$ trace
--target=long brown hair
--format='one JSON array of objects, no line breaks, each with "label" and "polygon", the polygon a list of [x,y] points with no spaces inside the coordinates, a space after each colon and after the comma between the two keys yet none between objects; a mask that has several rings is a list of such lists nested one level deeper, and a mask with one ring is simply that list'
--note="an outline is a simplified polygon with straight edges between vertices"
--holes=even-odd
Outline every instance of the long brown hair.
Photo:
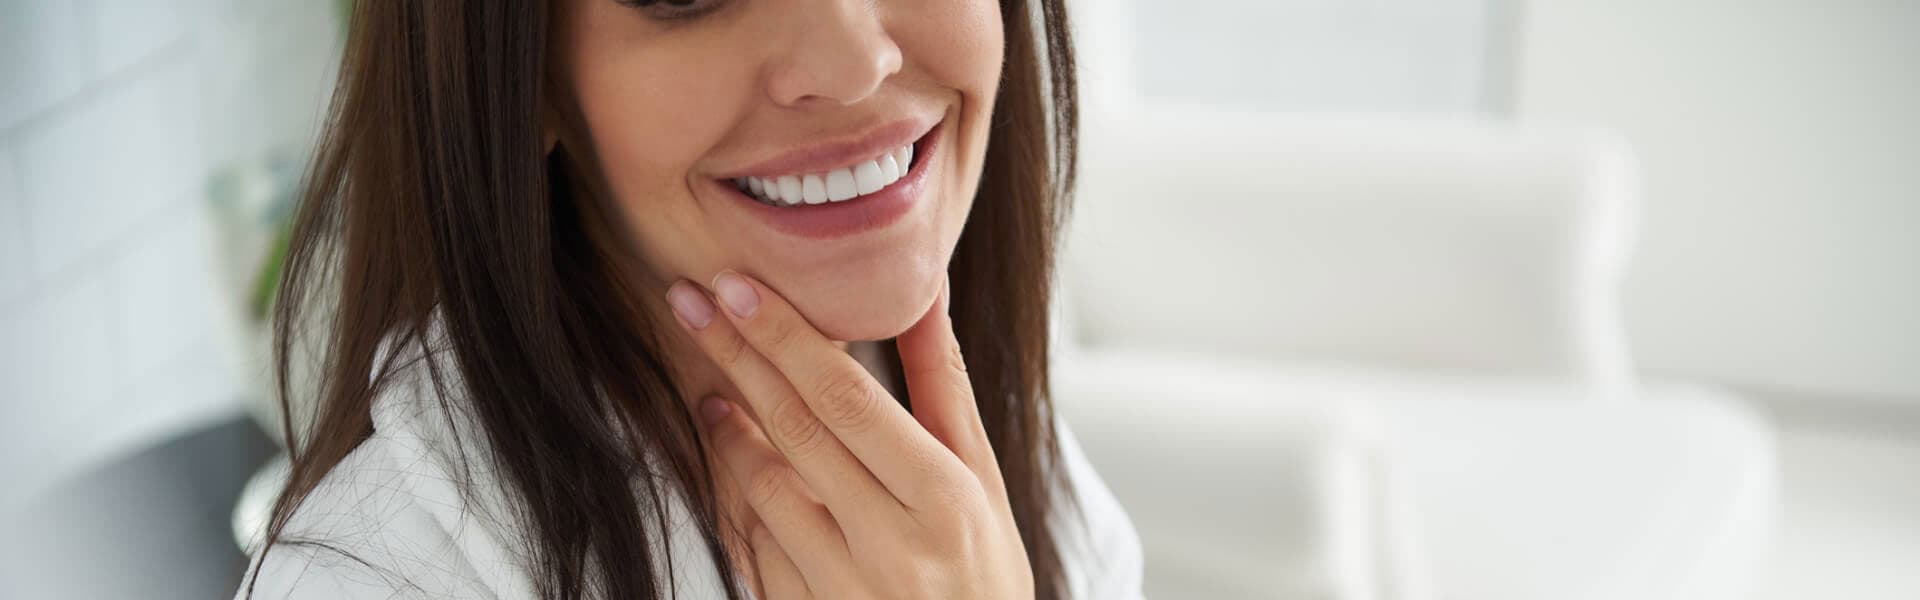
[{"label": "long brown hair", "polygon": [[[515,497],[533,577],[543,598],[660,598],[670,589],[653,568],[598,568],[593,565],[662,565],[668,554],[649,545],[648,531],[668,538],[664,494],[683,494],[732,599],[743,593],[722,542],[709,465],[659,346],[658,325],[635,307],[604,233],[607,199],[593,180],[594,158],[567,145],[543,154],[542,111],[568,112],[549,72],[547,3],[494,0],[361,0],[353,11],[339,81],[298,212],[274,314],[276,374],[292,467],[290,483],[274,507],[260,561],[277,544],[335,548],[325,540],[297,538],[286,531],[288,520],[328,472],[373,432],[369,406],[393,370],[374,362],[382,341],[452,359],[464,382],[434,376],[435,386],[457,385],[489,446],[505,491]],[[1030,561],[1039,599],[1065,597],[1061,552],[1048,515],[1071,508],[1052,425],[1048,381],[1048,310],[1054,243],[1074,179],[1077,123],[1073,54],[1062,0],[1001,0],[1006,53],[980,188],[949,268],[953,321]],[[297,349],[318,347],[313,386],[295,383]],[[445,346],[427,349],[427,323],[437,317],[444,327]]]}]

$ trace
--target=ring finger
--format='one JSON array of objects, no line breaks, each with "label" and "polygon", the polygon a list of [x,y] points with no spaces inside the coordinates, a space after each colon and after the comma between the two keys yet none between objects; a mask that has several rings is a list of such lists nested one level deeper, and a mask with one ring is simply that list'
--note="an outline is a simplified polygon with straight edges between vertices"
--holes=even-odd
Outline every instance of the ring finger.
[{"label": "ring finger", "polygon": [[799,569],[767,528],[759,527],[752,533],[750,543],[753,550],[757,579],[760,583],[759,600],[797,600],[814,598]]},{"label": "ring finger", "polygon": [[806,486],[759,432],[757,428],[729,403],[717,398],[707,398],[701,407],[702,418],[709,423],[710,443],[723,468],[760,520],[753,536],[765,532],[797,558],[796,567],[814,573],[829,573],[833,566],[850,562],[850,554],[844,534],[831,513],[807,494]]}]

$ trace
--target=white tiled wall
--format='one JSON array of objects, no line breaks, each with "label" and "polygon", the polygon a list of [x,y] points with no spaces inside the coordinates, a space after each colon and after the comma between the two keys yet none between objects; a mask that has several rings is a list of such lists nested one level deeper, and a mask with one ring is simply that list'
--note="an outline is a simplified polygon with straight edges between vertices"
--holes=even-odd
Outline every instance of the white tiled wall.
[{"label": "white tiled wall", "polygon": [[14,172],[14,162],[12,154],[5,145],[0,145],[0,303],[5,303],[22,293],[27,286],[29,258],[25,238],[27,228],[23,220],[25,206]]},{"label": "white tiled wall", "polygon": [[43,112],[78,93],[94,71],[91,49],[84,41],[81,3],[64,0],[10,0],[0,3],[0,58],[0,83],[5,91],[0,94],[0,128],[10,129],[28,116]]},{"label": "white tiled wall", "polygon": [[0,509],[78,471],[212,419],[236,414],[243,405],[232,350],[234,288],[214,267],[222,247],[214,237],[206,195],[209,175],[230,162],[305,143],[324,97],[334,36],[332,3],[279,0],[0,0],[0,481]]},{"label": "white tiled wall", "polygon": [[116,418],[112,411],[118,365],[115,343],[119,332],[111,309],[116,286],[109,272],[96,270],[68,274],[58,280],[36,283],[28,296],[8,305],[4,321],[0,321],[0,338],[8,340],[0,360],[0,382],[8,399],[7,418],[0,421],[0,461],[12,481],[23,484],[15,493],[27,494],[89,460],[85,449],[68,447],[67,442],[85,434],[87,420]]},{"label": "white tiled wall", "polygon": [[19,179],[27,205],[25,217],[32,227],[27,236],[34,247],[33,273],[48,278],[112,249],[159,212],[188,202],[205,180],[206,171],[197,116],[197,88],[189,64],[182,59],[156,63],[151,69],[127,72],[109,88],[73,99],[51,114],[35,119],[8,140],[18,151]]}]

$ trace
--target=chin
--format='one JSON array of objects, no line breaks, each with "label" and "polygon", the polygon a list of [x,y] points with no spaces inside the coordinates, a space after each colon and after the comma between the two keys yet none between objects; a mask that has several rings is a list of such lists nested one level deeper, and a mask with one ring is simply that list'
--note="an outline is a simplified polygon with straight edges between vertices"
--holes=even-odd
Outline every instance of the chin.
[{"label": "chin", "polygon": [[914,277],[914,281],[872,282],[867,285],[833,285],[833,279],[816,279],[794,291],[795,295],[787,297],[794,305],[822,334],[831,339],[845,342],[876,341],[896,337],[917,323],[937,298],[943,281],[936,272],[933,277]]}]

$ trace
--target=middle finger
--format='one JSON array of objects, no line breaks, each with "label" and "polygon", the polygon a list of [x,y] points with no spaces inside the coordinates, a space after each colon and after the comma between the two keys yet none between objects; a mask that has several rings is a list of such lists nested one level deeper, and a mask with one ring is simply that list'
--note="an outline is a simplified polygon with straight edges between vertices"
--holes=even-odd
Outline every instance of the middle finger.
[{"label": "middle finger", "polygon": [[669,289],[668,299],[680,321],[704,352],[722,368],[757,414],[770,440],[782,451],[813,493],[844,523],[860,514],[872,519],[882,509],[901,510],[899,502],[824,424],[820,422],[784,376],[740,336],[726,319],[718,318],[706,294],[687,282],[678,282]]}]

